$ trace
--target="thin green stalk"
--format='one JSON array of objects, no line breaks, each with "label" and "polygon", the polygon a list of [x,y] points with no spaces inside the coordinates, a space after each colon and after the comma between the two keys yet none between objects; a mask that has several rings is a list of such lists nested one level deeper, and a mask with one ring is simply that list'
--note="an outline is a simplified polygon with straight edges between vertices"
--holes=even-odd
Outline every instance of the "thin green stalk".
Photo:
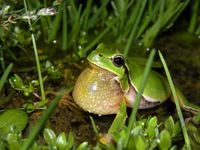
[{"label": "thin green stalk", "polygon": [[5,63],[4,58],[3,49],[0,45],[0,62],[3,72],[5,69]]},{"label": "thin green stalk", "polygon": [[68,41],[67,36],[68,33],[67,26],[68,28],[67,23],[67,14],[66,1],[64,1],[63,4],[63,26],[62,41],[62,49],[65,50],[67,49],[67,39]]},{"label": "thin green stalk", "polygon": [[142,17],[142,15],[144,11],[145,5],[146,7],[147,0],[142,1],[144,2],[141,1],[141,5],[138,6],[139,12],[139,13],[136,20],[135,24],[134,24],[130,35],[128,39],[128,41],[125,48],[124,53],[125,56],[128,54],[130,47],[134,37],[136,36],[136,31]]},{"label": "thin green stalk", "polygon": [[159,1],[156,3],[152,4],[153,1],[149,1],[148,7],[148,11],[146,16],[145,17],[143,22],[140,27],[136,37],[137,40],[144,32],[146,28],[147,30],[147,28],[152,21],[153,23],[154,18],[158,12],[160,5],[160,1]]},{"label": "thin green stalk", "polygon": [[173,23],[183,11],[187,6],[190,2],[190,0],[186,0],[180,4],[181,7],[180,8],[176,14],[172,16],[174,17],[171,19],[171,26]]},{"label": "thin green stalk", "polygon": [[92,27],[96,26],[97,22],[101,20],[101,22],[105,22],[105,20],[108,20],[104,18],[106,17],[102,17],[104,13],[103,13],[107,6],[110,0],[103,0],[102,2],[101,0],[101,5],[99,9],[97,9],[93,15],[91,15],[90,19],[88,21],[88,26],[89,28]]},{"label": "thin green stalk", "polygon": [[1,77],[0,82],[0,92],[2,90],[3,86],[4,85],[9,74],[13,66],[13,63],[10,63],[8,67],[6,69]]},{"label": "thin green stalk", "polygon": [[50,42],[54,40],[55,40],[57,33],[58,30],[60,25],[61,19],[61,15],[62,17],[61,12],[62,5],[60,5],[58,9],[59,14],[58,12],[53,23],[52,28],[49,33],[49,36],[48,41]]},{"label": "thin green stalk", "polygon": [[199,24],[195,33],[197,35],[199,35],[200,33],[200,26]]},{"label": "thin green stalk", "polygon": [[191,150],[191,147],[188,134],[187,131],[184,121],[184,120],[181,110],[179,102],[177,96],[174,85],[172,79],[170,75],[170,73],[168,69],[167,65],[161,52],[159,50],[159,56],[163,65],[168,81],[171,89],[174,100],[176,107],[179,118],[181,125],[183,133],[183,134],[187,148],[189,150]]},{"label": "thin green stalk", "polygon": [[[33,31],[33,27],[32,26],[31,21],[32,20],[28,19],[27,18],[29,26],[31,33],[31,37],[33,45],[34,51],[36,62],[38,74],[40,87],[41,95],[42,100],[41,98],[41,104],[43,104],[43,106],[46,102],[45,94],[44,92],[44,88],[43,84],[41,71],[39,59],[37,49],[36,43]],[[26,0],[24,0],[24,6],[26,13],[28,13],[27,4],[26,5]]]},{"label": "thin green stalk", "polygon": [[194,33],[196,25],[197,25],[197,21],[199,8],[199,0],[195,0],[193,5],[192,6],[192,14],[190,22],[188,31],[191,33]]},{"label": "thin green stalk", "polygon": [[72,30],[70,35],[69,44],[68,42],[68,47],[72,45],[74,41],[74,39],[75,41],[78,35],[82,24],[80,20],[81,15],[82,5],[80,5],[78,9],[74,15],[71,17],[74,17],[70,19],[74,19],[72,26]]},{"label": "thin green stalk", "polygon": [[90,118],[93,129],[93,130],[97,137],[99,135],[98,130],[98,129],[92,116],[89,116],[89,118]]},{"label": "thin green stalk", "polygon": [[138,92],[135,98],[135,103],[134,103],[132,111],[130,116],[129,119],[127,130],[127,134],[124,142],[124,148],[126,148],[128,144],[132,128],[133,128],[133,126],[136,122],[136,117],[137,111],[140,103],[141,97],[142,99],[142,94],[144,90],[145,86],[148,76],[149,72],[150,72],[151,66],[152,65],[155,54],[156,51],[153,49],[150,54],[149,59],[148,57],[147,63],[145,67],[144,72],[140,86],[138,89]]},{"label": "thin green stalk", "polygon": [[88,50],[89,50],[101,40],[108,32],[111,28],[112,26],[113,25],[117,22],[118,18],[116,18],[113,20],[112,21],[109,25],[110,26],[108,26],[95,38],[92,42],[91,41],[89,45],[86,45],[88,46],[83,49],[83,50],[85,53],[86,54]]},{"label": "thin green stalk", "polygon": [[102,39],[107,32],[108,34],[108,32],[110,29],[110,27],[106,27],[95,39],[91,42],[89,43],[91,44],[87,45],[88,46],[83,49],[83,50],[86,54],[88,50],[89,50],[101,40],[99,39]]},{"label": "thin green stalk", "polygon": [[[152,44],[154,40],[160,31],[164,30],[170,27],[177,18],[185,8],[188,5],[189,1],[190,0],[187,0],[183,2],[174,1],[170,1],[166,4],[165,5],[166,7],[164,11],[164,2],[162,1],[161,0],[159,4],[160,6],[159,16],[157,20],[155,20],[154,24],[150,27],[149,28],[146,32],[143,37],[142,42],[145,48],[146,47],[150,47]],[[161,11],[161,15],[160,13]],[[154,16],[156,16],[155,14]]]},{"label": "thin green stalk", "polygon": [[57,105],[57,104],[61,98],[62,95],[61,94],[57,96],[56,96],[49,106],[47,110],[45,110],[45,111],[42,115],[39,121],[37,122],[39,123],[36,123],[30,133],[28,138],[27,139],[23,144],[21,150],[29,150],[37,137],[39,133],[40,133],[44,126],[47,121],[55,109]]},{"label": "thin green stalk", "polygon": [[92,0],[88,0],[87,3],[85,10],[84,8],[83,17],[84,17],[83,24],[83,30],[86,31],[88,30],[88,22],[91,9],[92,3],[93,1]]}]

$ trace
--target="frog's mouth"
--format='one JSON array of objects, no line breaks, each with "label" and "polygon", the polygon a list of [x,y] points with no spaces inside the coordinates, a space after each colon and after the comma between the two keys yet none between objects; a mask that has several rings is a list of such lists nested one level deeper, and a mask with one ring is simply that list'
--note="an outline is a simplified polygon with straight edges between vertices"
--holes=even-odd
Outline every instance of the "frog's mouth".
[{"label": "frog's mouth", "polygon": [[[98,70],[100,72],[108,74],[112,76],[113,76],[114,79],[117,75],[108,70],[98,66],[92,63],[88,62],[88,67],[91,69]],[[118,82],[118,81],[117,80],[117,82]]]},{"label": "frog's mouth", "polygon": [[92,69],[100,70],[109,71],[105,69],[94,64],[88,61],[88,66],[91,70]]}]

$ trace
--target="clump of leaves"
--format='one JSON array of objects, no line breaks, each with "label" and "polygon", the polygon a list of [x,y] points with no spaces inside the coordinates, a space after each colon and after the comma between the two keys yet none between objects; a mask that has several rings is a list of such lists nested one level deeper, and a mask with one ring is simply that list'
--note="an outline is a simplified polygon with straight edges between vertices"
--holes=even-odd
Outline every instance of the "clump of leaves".
[{"label": "clump of leaves", "polygon": [[[28,97],[29,96],[31,95],[29,94],[33,94],[39,98],[39,97],[35,92],[34,94],[35,89],[39,84],[38,80],[31,80],[28,84],[24,84],[23,79],[22,81],[21,77],[16,74],[13,75],[13,76],[9,78],[9,82],[12,88],[14,88],[14,89],[22,92],[24,96]],[[38,108],[39,107],[38,103],[29,102],[27,101],[28,102],[23,105],[23,106],[26,110],[26,111],[30,113],[31,112]]]},{"label": "clump of leaves", "polygon": [[26,112],[20,110],[14,109],[10,109],[5,111],[0,114],[0,138],[2,138],[9,133],[9,131],[13,130],[13,129],[19,132],[20,132],[24,129],[26,125],[28,120],[28,116],[27,116]]},{"label": "clump of leaves", "polygon": [[9,82],[12,88],[16,89],[14,90],[18,90],[22,92],[24,92],[22,93],[26,96],[30,96],[29,95],[34,92],[34,88],[38,86],[39,84],[38,80],[34,80],[30,81],[27,85],[24,84],[22,79],[16,74],[14,74],[14,77],[13,75],[10,79],[9,77]]},{"label": "clump of leaves", "polygon": [[54,80],[60,79],[62,76],[62,72],[55,66],[49,61],[46,61],[45,64],[45,69],[47,73],[48,77],[49,77]]},{"label": "clump of leaves", "polygon": [[57,137],[53,130],[49,129],[45,128],[47,129],[44,129],[43,134],[43,136],[46,142],[48,149],[57,149],[62,150],[71,149],[74,145],[74,138],[72,133],[70,132],[67,137],[66,134],[64,132],[60,133]]},{"label": "clump of leaves", "polygon": [[[158,149],[162,150],[169,149],[177,147],[177,145],[172,145],[173,141],[178,139],[176,138],[180,136],[181,130],[180,123],[178,122],[174,123],[174,121],[171,116],[163,123],[165,124],[158,124],[158,122],[157,117],[153,116],[155,117],[150,117],[146,119],[140,119],[133,127],[131,131],[130,138],[128,144],[126,148],[129,149],[136,149],[140,150],[160,148]],[[124,142],[126,137],[127,131],[127,127],[126,127],[122,130],[114,133],[113,136],[114,141],[117,143],[117,148],[120,147],[124,147]]]}]

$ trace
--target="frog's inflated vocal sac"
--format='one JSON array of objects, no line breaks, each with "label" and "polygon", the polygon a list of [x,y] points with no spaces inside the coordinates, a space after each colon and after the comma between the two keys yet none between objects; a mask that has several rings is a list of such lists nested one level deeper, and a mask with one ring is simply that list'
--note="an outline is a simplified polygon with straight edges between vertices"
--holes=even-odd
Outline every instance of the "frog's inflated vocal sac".
[{"label": "frog's inflated vocal sac", "polygon": [[[127,106],[132,108],[134,101],[135,95],[141,82],[144,69],[144,65],[136,61],[132,58],[125,58],[121,53],[111,50],[107,48],[101,43],[96,50],[92,51],[90,55],[87,57],[89,65],[80,75],[77,80],[72,94],[75,101],[82,109],[91,113],[102,115],[115,114],[119,110],[120,104],[124,99]],[[164,77],[152,70],[151,70],[149,74],[145,88],[142,97],[140,104],[139,109],[145,109],[152,108],[160,104],[171,97],[173,97],[167,81]],[[177,96],[179,100],[181,107],[188,111],[197,112],[200,110],[200,107],[193,104],[189,103],[178,88],[176,87]]]}]

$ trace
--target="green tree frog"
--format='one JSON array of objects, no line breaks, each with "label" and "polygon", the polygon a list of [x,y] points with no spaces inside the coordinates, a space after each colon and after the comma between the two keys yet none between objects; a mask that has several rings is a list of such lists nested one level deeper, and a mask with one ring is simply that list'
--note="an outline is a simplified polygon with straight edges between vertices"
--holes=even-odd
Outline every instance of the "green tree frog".
[{"label": "green tree frog", "polygon": [[[87,58],[89,64],[87,68],[82,72],[78,78],[74,87],[72,95],[76,104],[77,104],[84,110],[95,114],[102,115],[115,114],[119,109],[121,103],[124,99],[127,106],[132,107],[134,103],[136,94],[141,81],[142,76],[145,66],[131,58],[125,58],[121,53],[108,49],[104,44],[100,44]],[[162,76],[155,71],[151,70],[149,74],[145,88],[140,103],[139,109],[145,109],[152,108],[162,103],[171,97],[172,95],[169,85],[165,77]],[[196,112],[200,110],[199,106],[189,103],[183,95],[181,91],[176,87],[177,94],[181,107],[189,111]]]}]

